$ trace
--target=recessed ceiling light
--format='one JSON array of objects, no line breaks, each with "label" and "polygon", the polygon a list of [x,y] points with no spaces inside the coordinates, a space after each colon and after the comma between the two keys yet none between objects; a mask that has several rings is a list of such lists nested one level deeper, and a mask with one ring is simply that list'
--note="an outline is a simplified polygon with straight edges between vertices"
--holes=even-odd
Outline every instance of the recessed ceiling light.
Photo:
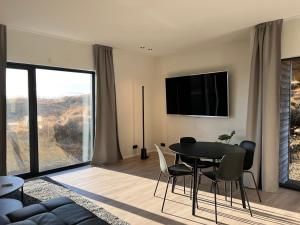
[{"label": "recessed ceiling light", "polygon": [[148,51],[152,51],[152,48],[148,48]]},{"label": "recessed ceiling light", "polygon": [[138,47],[141,49],[145,49],[145,46],[141,45],[143,46]]}]

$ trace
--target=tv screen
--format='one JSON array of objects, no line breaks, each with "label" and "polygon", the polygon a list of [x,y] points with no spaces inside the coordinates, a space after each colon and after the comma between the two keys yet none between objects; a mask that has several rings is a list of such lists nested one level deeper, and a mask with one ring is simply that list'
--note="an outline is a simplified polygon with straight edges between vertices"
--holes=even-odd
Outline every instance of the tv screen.
[{"label": "tv screen", "polygon": [[225,70],[225,72],[216,72],[204,74],[199,74],[176,77],[166,78],[166,92],[167,110],[167,114],[193,115],[198,116],[227,117],[229,116],[228,91],[228,74]]}]

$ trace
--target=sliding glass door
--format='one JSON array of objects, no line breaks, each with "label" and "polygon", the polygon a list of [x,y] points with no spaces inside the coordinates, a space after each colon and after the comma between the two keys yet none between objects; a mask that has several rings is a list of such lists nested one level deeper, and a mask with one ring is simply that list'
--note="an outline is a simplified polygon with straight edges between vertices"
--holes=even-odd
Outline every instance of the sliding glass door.
[{"label": "sliding glass door", "polygon": [[28,87],[28,70],[24,69],[7,69],[6,82],[7,110],[7,164],[8,174],[15,174],[26,173],[30,172],[30,161],[29,128],[29,110]]},{"label": "sliding glass door", "polygon": [[282,60],[281,87],[280,96],[281,94],[281,101],[280,106],[281,110],[280,127],[280,182],[283,186],[288,187],[295,189],[300,189],[300,58],[294,58]]},{"label": "sliding glass door", "polygon": [[8,64],[7,75],[7,138],[8,142],[7,151],[8,155],[7,160],[9,174],[27,174],[35,175],[39,173],[82,164],[90,161],[93,147],[94,119],[94,73],[89,71],[83,71],[68,69],[45,67],[32,65],[16,64]]},{"label": "sliding glass door", "polygon": [[39,167],[40,171],[58,168],[89,161],[91,158],[91,154],[93,135],[93,118],[92,113],[93,109],[92,100],[92,76],[85,73],[72,72],[43,69],[36,69],[37,114],[38,122],[38,131]]}]

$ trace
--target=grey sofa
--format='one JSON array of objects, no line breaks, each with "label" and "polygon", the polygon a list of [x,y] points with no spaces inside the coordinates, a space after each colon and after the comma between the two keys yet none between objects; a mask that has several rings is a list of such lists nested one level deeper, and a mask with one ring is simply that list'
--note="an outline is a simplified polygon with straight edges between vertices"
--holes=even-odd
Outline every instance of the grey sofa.
[{"label": "grey sofa", "polygon": [[4,216],[0,216],[0,225],[5,225],[9,224],[16,225],[104,225],[109,224],[86,209],[78,205],[73,201],[65,197],[58,198],[36,204],[31,205],[15,211]]}]

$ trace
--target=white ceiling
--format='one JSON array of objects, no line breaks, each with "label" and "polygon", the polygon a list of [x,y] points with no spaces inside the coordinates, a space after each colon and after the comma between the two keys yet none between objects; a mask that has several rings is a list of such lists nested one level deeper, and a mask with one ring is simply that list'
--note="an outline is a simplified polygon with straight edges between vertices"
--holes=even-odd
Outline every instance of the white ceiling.
[{"label": "white ceiling", "polygon": [[19,29],[52,35],[93,43],[109,45],[113,47],[143,51],[137,48],[141,45],[153,48],[152,54],[159,55],[171,53],[229,33],[244,29],[259,23],[275,19],[292,17],[300,14],[300,0],[0,0],[0,23],[6,24],[10,29]]}]

